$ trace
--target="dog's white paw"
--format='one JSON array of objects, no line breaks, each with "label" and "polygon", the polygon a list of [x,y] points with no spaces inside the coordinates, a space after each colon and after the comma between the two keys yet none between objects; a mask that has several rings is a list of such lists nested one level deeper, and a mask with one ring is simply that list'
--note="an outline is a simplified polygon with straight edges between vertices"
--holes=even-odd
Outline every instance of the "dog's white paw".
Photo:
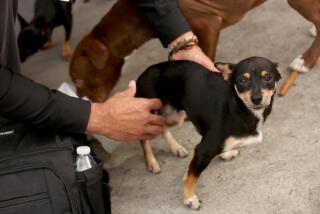
[{"label": "dog's white paw", "polygon": [[178,144],[170,148],[171,152],[178,157],[183,158],[187,157],[189,154],[187,150],[188,149],[185,149],[182,145]]},{"label": "dog's white paw", "polygon": [[239,150],[229,150],[231,151],[224,152],[219,155],[220,158],[226,161],[230,161],[231,160],[239,155]]},{"label": "dog's white paw", "polygon": [[154,174],[159,174],[161,171],[160,167],[158,163],[154,158],[153,160],[149,160],[147,164],[147,166],[148,170]]},{"label": "dog's white paw", "polygon": [[304,65],[304,58],[303,60],[302,55],[299,55],[299,56],[295,58],[289,66],[292,69],[302,73],[307,73],[309,70],[309,68]]},{"label": "dog's white paw", "polygon": [[191,196],[192,197],[186,199],[183,201],[184,205],[194,210],[199,210],[201,206],[201,202],[198,197],[197,195],[195,195]]},{"label": "dog's white paw", "polygon": [[310,35],[314,37],[318,36],[317,35],[317,31],[315,25],[312,25],[314,26],[310,28],[309,31]]}]

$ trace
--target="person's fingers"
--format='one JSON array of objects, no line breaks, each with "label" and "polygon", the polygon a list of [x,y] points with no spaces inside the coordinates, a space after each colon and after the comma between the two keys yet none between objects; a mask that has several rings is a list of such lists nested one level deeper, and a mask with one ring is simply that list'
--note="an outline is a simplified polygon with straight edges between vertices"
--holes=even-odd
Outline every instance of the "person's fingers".
[{"label": "person's fingers", "polygon": [[151,135],[158,135],[162,133],[163,128],[161,126],[153,125],[148,125],[145,129],[146,134]]},{"label": "person's fingers", "polygon": [[213,69],[211,69],[215,72],[220,73],[222,72],[214,66],[213,65]]},{"label": "person's fingers", "polygon": [[121,96],[125,96],[134,97],[136,93],[136,82],[132,80],[131,80],[128,85],[128,88],[127,89],[123,91],[118,93],[118,97],[119,95]]},{"label": "person's fingers", "polygon": [[220,72],[215,66],[213,62],[214,61],[211,61],[206,55],[205,57],[206,59],[204,60],[202,64],[210,70],[214,72],[217,72],[221,73]]},{"label": "person's fingers", "polygon": [[140,140],[151,140],[156,137],[156,135],[144,134],[146,135],[142,135],[140,138]]},{"label": "person's fingers", "polygon": [[162,116],[154,114],[151,114],[149,121],[149,124],[161,126],[163,126],[165,122],[165,118]]},{"label": "person's fingers", "polygon": [[147,104],[148,111],[149,110],[156,110],[160,109],[163,105],[160,99],[152,98],[154,99],[148,99]]},{"label": "person's fingers", "polygon": [[210,70],[214,72],[216,72],[220,73],[220,71],[215,67],[213,62],[210,60],[209,62],[207,59],[207,61],[203,63],[205,67],[206,67]]},{"label": "person's fingers", "polygon": [[123,141],[128,142],[137,140],[141,140],[140,139],[143,134],[141,136],[137,134],[133,134],[125,133],[127,134],[117,136],[111,139],[113,139],[119,141]]}]

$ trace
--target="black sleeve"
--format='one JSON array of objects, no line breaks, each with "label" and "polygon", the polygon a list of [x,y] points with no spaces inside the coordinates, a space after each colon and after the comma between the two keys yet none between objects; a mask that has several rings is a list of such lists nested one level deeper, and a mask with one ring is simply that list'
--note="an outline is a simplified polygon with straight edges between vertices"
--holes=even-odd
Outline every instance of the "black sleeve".
[{"label": "black sleeve", "polygon": [[191,30],[189,26],[178,5],[176,0],[130,0],[147,19],[159,38],[163,46],[166,47],[179,36]]},{"label": "black sleeve", "polygon": [[68,96],[55,90],[51,90],[46,87],[36,83],[17,73],[15,73],[3,67],[0,67],[0,116],[13,121],[26,123],[34,127],[47,129],[50,131],[72,134],[80,134],[84,132],[87,126],[88,121],[91,108],[90,102]]}]

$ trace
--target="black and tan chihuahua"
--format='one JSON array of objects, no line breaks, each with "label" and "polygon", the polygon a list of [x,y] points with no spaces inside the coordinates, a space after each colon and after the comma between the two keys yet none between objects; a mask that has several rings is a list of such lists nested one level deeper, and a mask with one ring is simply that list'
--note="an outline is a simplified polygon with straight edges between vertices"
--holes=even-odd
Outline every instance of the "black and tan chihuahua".
[{"label": "black and tan chihuahua", "polygon": [[[259,57],[251,57],[241,61],[237,64],[221,63],[216,63],[216,67],[221,70],[223,74],[212,72],[198,64],[188,61],[174,61],[157,64],[150,67],[138,78],[136,97],[159,98],[165,106],[160,113],[165,116],[168,126],[180,124],[188,117],[202,137],[201,142],[195,147],[194,156],[184,177],[184,184],[183,203],[193,209],[200,209],[200,200],[195,193],[196,183],[201,173],[215,156],[220,154],[221,159],[230,160],[239,154],[239,148],[250,144],[262,142],[261,128],[263,123],[271,112],[276,85],[281,77],[277,64],[265,58]],[[159,173],[160,169],[148,141],[141,142],[144,151],[145,161],[148,169],[154,173]],[[188,155],[188,151],[173,138],[169,130],[165,127],[163,135],[171,150],[175,155],[183,157]],[[170,113],[170,109],[176,110]]]}]

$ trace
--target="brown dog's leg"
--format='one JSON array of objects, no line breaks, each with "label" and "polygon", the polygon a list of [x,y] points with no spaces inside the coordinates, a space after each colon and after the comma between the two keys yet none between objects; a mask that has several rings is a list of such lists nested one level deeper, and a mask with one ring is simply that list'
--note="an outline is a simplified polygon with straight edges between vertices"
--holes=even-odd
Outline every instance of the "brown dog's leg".
[{"label": "brown dog's leg", "polygon": [[[320,22],[315,25],[317,30],[317,35],[314,41],[309,49],[303,54],[304,64],[307,68],[312,68],[316,63],[320,55]],[[320,15],[320,10],[319,12],[319,17]]]},{"label": "brown dog's leg", "polygon": [[161,171],[158,163],[154,155],[149,141],[145,140],[141,140],[140,142],[142,146],[144,153],[144,158],[147,169],[151,172],[155,174],[157,174]]},{"label": "brown dog's leg", "polygon": [[317,35],[314,41],[309,49],[303,54],[302,58],[305,62],[303,63],[305,67],[310,68],[314,66],[318,59],[320,55],[320,1],[318,0],[287,0],[290,5],[290,6],[297,10],[301,15],[314,24],[317,30]]},{"label": "brown dog's leg", "polygon": [[199,40],[199,45],[203,51],[210,59],[214,60],[217,46],[219,38],[220,31],[222,27],[222,18],[221,18],[217,16],[205,16],[201,17],[194,17],[194,19],[190,19],[188,20],[192,28],[192,29],[197,36]]}]

